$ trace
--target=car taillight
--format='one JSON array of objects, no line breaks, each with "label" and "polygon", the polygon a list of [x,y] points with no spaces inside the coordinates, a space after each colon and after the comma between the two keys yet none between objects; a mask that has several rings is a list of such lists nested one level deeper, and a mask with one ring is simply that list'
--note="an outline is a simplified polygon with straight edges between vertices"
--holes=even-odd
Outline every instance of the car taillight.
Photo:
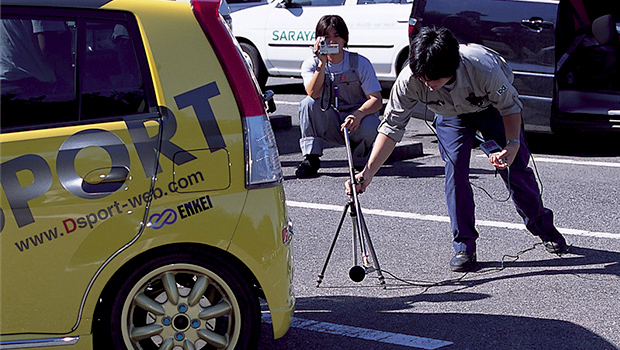
[{"label": "car taillight", "polygon": [[246,186],[251,187],[258,186],[262,187],[278,185],[283,179],[275,137],[268,118],[264,100],[259,87],[243,58],[239,45],[218,13],[219,0],[192,0],[191,5],[198,22],[203,30],[222,66],[229,81],[242,117],[243,124],[246,156]]},{"label": "car taillight", "polygon": [[281,182],[283,178],[275,137],[269,120],[266,115],[247,117],[243,119],[244,131],[244,136],[246,143],[246,177],[248,187],[274,185]]},{"label": "car taillight", "polygon": [[228,78],[242,115],[243,117],[260,115],[266,113],[264,103],[259,89],[254,83],[254,81],[243,60],[240,48],[236,40],[220,16],[218,11],[220,0],[191,0],[191,5],[195,15],[207,38],[210,42]]}]

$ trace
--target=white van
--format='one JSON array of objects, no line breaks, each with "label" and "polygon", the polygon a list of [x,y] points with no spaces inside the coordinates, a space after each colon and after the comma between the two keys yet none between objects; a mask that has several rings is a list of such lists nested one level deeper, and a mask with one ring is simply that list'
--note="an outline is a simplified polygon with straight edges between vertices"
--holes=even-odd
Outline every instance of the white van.
[{"label": "white van", "polygon": [[315,40],[315,28],[318,21],[322,16],[332,14],[342,16],[350,32],[349,47],[351,51],[360,53],[370,60],[380,81],[390,83],[394,81],[408,57],[408,20],[412,2],[408,0],[274,0],[266,4],[255,6],[231,13],[234,23],[234,34],[245,53],[249,56],[253,70],[260,83],[264,85],[269,76],[290,76],[299,77],[303,60],[312,55],[311,48]]}]

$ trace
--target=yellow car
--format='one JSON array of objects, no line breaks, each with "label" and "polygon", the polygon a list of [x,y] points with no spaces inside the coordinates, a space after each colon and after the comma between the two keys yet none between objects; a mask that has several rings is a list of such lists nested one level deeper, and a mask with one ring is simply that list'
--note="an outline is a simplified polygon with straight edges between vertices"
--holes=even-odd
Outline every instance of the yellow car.
[{"label": "yellow car", "polygon": [[286,210],[279,159],[263,96],[218,11],[219,1],[101,0],[2,0],[0,72],[1,99],[0,170],[0,279],[0,349],[63,347],[70,349],[244,349],[257,347],[261,325],[260,297],[267,301],[275,338],[283,336],[289,327],[295,303],[292,288],[292,229]]}]

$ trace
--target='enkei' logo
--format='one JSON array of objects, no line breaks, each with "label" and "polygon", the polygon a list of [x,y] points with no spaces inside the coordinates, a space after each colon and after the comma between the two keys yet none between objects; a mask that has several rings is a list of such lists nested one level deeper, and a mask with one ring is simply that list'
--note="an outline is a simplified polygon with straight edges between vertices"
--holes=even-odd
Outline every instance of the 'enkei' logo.
[{"label": "'enkei' logo", "polygon": [[186,219],[194,215],[202,213],[214,207],[208,194],[196,199],[178,205],[175,210],[169,208],[160,213],[155,213],[150,216],[148,226],[154,229],[159,229],[165,226],[174,224],[177,220],[179,215],[181,219]]},{"label": "'enkei' logo", "polygon": [[159,229],[166,225],[170,225],[174,224],[177,220],[177,214],[175,210],[171,209],[165,209],[161,214],[157,213],[150,216],[149,221],[151,228],[155,229]]}]

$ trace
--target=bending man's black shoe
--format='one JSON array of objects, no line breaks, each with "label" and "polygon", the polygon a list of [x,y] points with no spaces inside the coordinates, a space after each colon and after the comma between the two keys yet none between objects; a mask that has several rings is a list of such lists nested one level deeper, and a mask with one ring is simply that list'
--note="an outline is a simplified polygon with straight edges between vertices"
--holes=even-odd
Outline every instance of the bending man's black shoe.
[{"label": "bending man's black shoe", "polygon": [[568,253],[569,247],[566,243],[565,239],[559,232],[555,232],[555,234],[548,237],[541,237],[544,246],[547,252],[559,255],[563,254]]},{"label": "bending man's black shoe", "polygon": [[318,155],[309,154],[305,156],[305,159],[301,162],[296,170],[295,174],[298,179],[308,178],[316,176],[320,167],[320,160]]},{"label": "bending man's black shoe", "polygon": [[476,253],[468,253],[465,251],[457,252],[450,262],[450,270],[457,272],[465,272],[473,270],[475,266],[476,262]]},{"label": "bending man's black shoe", "polygon": [[543,244],[547,252],[554,254],[561,255],[569,252],[569,247],[566,243],[564,239],[561,240],[557,241],[543,241]]}]

